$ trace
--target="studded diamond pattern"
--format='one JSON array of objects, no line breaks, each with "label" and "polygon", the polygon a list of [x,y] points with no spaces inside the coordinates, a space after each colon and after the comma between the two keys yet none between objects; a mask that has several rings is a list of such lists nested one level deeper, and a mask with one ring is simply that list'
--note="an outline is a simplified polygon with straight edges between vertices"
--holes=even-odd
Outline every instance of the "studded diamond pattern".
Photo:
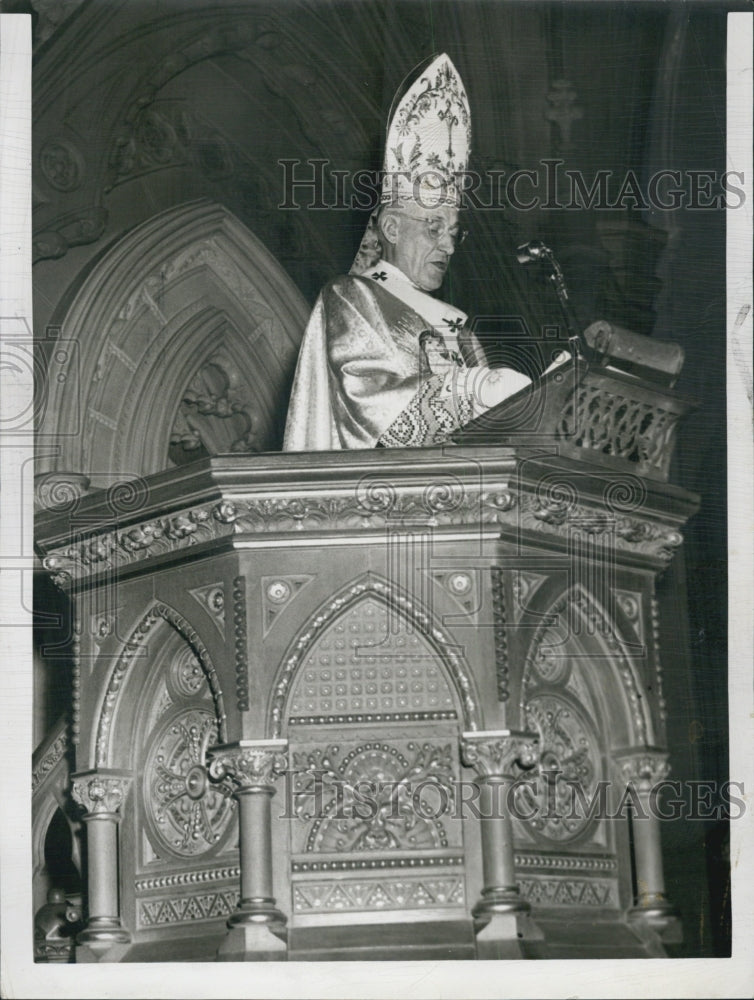
[{"label": "studded diamond pattern", "polygon": [[449,686],[436,656],[427,641],[400,616],[391,614],[387,607],[372,598],[366,598],[332,623],[315,644],[302,666],[291,697],[289,715],[293,717],[326,717],[351,713],[370,715],[384,713],[452,710],[455,706]]}]

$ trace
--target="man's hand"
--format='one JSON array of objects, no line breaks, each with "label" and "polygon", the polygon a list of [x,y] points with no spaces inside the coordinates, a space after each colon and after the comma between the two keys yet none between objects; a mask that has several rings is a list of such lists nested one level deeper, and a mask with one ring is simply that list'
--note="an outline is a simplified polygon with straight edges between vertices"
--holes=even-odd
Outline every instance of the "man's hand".
[{"label": "man's hand", "polygon": [[464,396],[471,402],[475,418],[532,383],[530,378],[510,368],[498,368],[492,369],[486,366],[475,367],[460,369],[455,373],[451,373],[453,380],[452,391]]}]

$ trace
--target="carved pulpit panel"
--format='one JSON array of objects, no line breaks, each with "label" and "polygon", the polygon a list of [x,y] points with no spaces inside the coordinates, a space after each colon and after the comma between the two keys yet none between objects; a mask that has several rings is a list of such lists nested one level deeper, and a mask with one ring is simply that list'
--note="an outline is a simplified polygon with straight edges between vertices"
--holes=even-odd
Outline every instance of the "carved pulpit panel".
[{"label": "carved pulpit panel", "polygon": [[133,819],[136,850],[128,896],[133,895],[135,926],[138,931],[163,930],[194,924],[199,927],[227,919],[237,901],[236,803],[225,789],[209,781],[206,766],[206,749],[220,742],[220,725],[208,678],[193,648],[174,630],[164,626],[152,647],[156,650],[135,715],[141,720],[135,734],[138,782],[137,811]]},{"label": "carved pulpit panel", "polygon": [[298,743],[291,762],[298,773],[294,783],[294,810],[291,826],[292,909],[295,916],[347,911],[364,913],[388,910],[421,911],[463,907],[465,900],[462,827],[453,810],[459,767],[456,734],[420,730],[414,739],[406,738],[405,729],[367,733],[358,740],[344,729],[323,747],[319,742]]},{"label": "carved pulpit panel", "polygon": [[290,830],[291,908],[294,924],[305,924],[319,915],[345,913],[378,920],[381,913],[401,911],[420,921],[423,914],[464,916],[466,899],[463,824],[454,807],[460,773],[456,696],[438,656],[420,630],[386,602],[367,595],[334,619],[309,649],[292,684],[286,712],[291,749],[292,787]]}]

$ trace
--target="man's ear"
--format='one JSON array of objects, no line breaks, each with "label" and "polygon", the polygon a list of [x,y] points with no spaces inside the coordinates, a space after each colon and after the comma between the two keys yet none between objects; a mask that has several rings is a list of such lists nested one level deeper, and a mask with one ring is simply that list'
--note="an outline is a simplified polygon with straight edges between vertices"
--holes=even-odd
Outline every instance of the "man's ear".
[{"label": "man's ear", "polygon": [[391,244],[396,244],[398,237],[398,231],[399,221],[396,213],[391,211],[387,211],[380,217],[379,224],[380,231],[385,240]]}]

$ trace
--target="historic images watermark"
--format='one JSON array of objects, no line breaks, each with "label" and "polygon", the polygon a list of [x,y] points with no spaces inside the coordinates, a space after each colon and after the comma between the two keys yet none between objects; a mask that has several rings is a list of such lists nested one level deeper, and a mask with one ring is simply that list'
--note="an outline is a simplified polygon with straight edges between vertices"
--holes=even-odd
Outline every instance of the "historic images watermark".
[{"label": "historic images watermark", "polygon": [[[741,171],[700,169],[661,169],[642,179],[631,169],[622,173],[602,168],[589,175],[580,170],[567,169],[563,159],[542,159],[532,168],[473,170],[458,175],[453,181],[454,187],[462,192],[462,207],[476,209],[512,209],[522,212],[548,210],[655,210],[659,211],[736,209],[745,205],[744,175]],[[373,210],[380,203],[383,189],[397,193],[400,181],[413,180],[408,172],[352,171],[333,168],[328,159],[279,159],[282,198],[277,207],[281,210]],[[428,170],[413,179],[415,200],[422,205],[422,191],[433,190],[433,200],[424,207],[431,208],[448,188],[448,179],[438,171]]]},{"label": "historic images watermark", "polygon": [[744,782],[730,780],[722,782],[662,779],[639,791],[633,782],[620,784],[603,779],[587,787],[576,777],[570,777],[560,768],[537,768],[492,786],[493,792],[481,801],[481,784],[449,776],[394,780],[363,778],[351,783],[325,767],[305,770],[285,770],[283,819],[342,821],[387,825],[415,820],[506,818],[541,826],[545,821],[557,823],[567,833],[569,825],[602,820],[724,821],[741,819],[746,813]]}]

